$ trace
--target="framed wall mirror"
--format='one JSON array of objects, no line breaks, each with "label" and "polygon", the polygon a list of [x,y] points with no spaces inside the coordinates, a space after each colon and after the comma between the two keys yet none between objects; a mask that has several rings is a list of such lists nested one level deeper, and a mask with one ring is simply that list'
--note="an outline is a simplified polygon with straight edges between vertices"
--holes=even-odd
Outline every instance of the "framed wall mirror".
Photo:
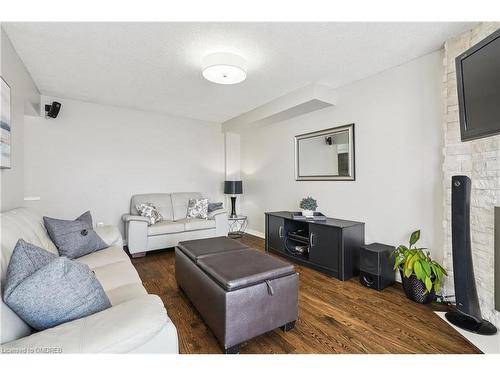
[{"label": "framed wall mirror", "polygon": [[295,136],[295,175],[297,181],[318,180],[338,180],[351,181],[355,180],[354,130],[354,124],[342,126],[304,134]]}]

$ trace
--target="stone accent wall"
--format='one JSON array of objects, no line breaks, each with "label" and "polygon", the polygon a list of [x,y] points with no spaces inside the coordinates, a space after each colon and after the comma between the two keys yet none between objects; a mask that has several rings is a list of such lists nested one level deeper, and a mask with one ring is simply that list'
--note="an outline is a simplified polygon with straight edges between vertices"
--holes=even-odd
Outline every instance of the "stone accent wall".
[{"label": "stone accent wall", "polygon": [[455,58],[463,52],[493,32],[500,28],[500,22],[493,23],[482,23],[471,30],[449,40],[445,43],[443,87],[444,103],[444,131],[445,139],[443,172],[444,170],[444,221],[443,225],[445,233],[444,254],[444,267],[449,271],[449,277],[444,286],[444,295],[454,295],[453,286],[452,257],[451,224],[451,177],[458,174],[467,175],[472,179],[471,206],[471,233],[472,249],[476,282],[483,317],[500,327],[500,313],[494,309],[494,207],[500,204],[500,135],[473,141],[460,142],[460,132],[457,87],[455,63]]}]

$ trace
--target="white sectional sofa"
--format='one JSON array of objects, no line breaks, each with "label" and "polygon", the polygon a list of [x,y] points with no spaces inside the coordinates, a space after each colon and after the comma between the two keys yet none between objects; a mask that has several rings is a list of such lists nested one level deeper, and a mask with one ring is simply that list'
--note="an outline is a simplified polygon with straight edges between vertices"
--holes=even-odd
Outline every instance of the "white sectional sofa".
[{"label": "white sectional sofa", "polygon": [[[222,236],[226,236],[228,232],[228,216],[226,211],[222,209],[210,212],[207,219],[187,218],[188,199],[197,199],[202,198],[201,192],[178,192],[174,193],[141,194],[132,196],[130,204],[130,212],[123,215],[122,219],[125,224],[125,232],[128,249],[132,257],[144,256],[146,251],[174,247],[181,241]],[[139,215],[135,206],[142,203],[153,203],[164,219],[160,222],[148,227],[148,219]]]},{"label": "white sectional sofa", "polygon": [[[110,300],[112,307],[98,313],[39,332],[33,332],[2,300],[0,312],[1,316],[0,333],[1,353],[36,353],[49,351],[67,353],[178,353],[178,340],[176,328],[168,316],[161,299],[155,295],[149,295],[144,288],[138,274],[124,250],[120,233],[116,227],[108,226],[95,229],[109,247],[82,257],[76,260],[89,266],[95,273]],[[19,208],[0,214],[1,225],[0,284],[4,283],[9,260],[16,243],[19,238],[57,254],[57,249],[47,234],[41,217],[24,208]]]}]

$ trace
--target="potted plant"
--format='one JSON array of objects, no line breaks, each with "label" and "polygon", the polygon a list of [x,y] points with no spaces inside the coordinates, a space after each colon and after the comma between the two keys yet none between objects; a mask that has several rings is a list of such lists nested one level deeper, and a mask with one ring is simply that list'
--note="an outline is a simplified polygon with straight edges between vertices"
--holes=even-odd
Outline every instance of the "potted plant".
[{"label": "potted plant", "polygon": [[412,233],[409,240],[409,248],[401,244],[394,252],[395,258],[394,271],[399,269],[405,293],[408,298],[416,302],[425,304],[432,302],[435,298],[435,294],[440,291],[443,278],[447,274],[443,267],[437,262],[431,259],[430,252],[424,252],[425,248],[417,248],[416,244],[420,238],[420,229]]},{"label": "potted plant", "polygon": [[318,206],[317,201],[311,197],[309,196],[307,197],[302,199],[300,202],[299,206],[302,210],[302,215],[306,217],[310,217],[314,216],[314,212]]}]

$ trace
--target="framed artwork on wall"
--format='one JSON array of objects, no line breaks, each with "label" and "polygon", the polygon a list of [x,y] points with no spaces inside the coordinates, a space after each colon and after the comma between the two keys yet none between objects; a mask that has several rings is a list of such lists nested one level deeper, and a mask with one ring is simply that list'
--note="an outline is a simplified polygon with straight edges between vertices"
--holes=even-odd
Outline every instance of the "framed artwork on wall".
[{"label": "framed artwork on wall", "polygon": [[10,86],[6,83],[2,77],[0,77],[0,82],[1,86],[0,91],[0,127],[1,131],[0,138],[0,168],[11,168],[11,97]]}]

